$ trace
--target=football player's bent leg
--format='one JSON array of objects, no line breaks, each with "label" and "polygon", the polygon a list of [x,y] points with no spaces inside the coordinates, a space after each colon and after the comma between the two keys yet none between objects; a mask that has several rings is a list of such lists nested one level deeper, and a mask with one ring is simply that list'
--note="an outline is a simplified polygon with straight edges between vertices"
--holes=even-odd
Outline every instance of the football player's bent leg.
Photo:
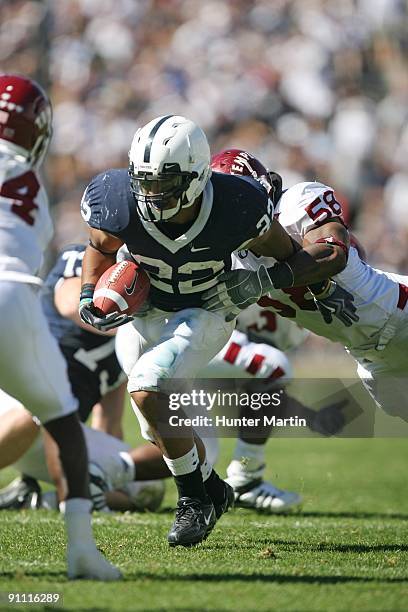
[{"label": "football player's bent leg", "polygon": [[[297,493],[283,490],[264,480],[264,473],[266,468],[265,455],[265,448],[273,427],[271,426],[256,429],[257,431],[240,428],[233,458],[227,469],[227,481],[234,489],[236,505],[249,508],[256,508],[265,512],[284,512],[301,503],[301,498]],[[226,346],[217,354],[200,375],[204,377],[244,379],[242,385],[246,391],[255,393],[264,392],[272,393],[274,389],[282,388],[286,381],[292,377],[292,367],[286,355],[281,351],[267,344],[250,342],[246,334],[235,330]],[[261,418],[275,414],[276,408],[272,407],[264,407],[257,411],[256,416]],[[242,407],[240,416],[250,419],[255,415],[250,407]]]},{"label": "football player's bent leg", "polygon": [[90,505],[87,481],[87,459],[85,443],[76,413],[76,401],[71,392],[66,372],[65,361],[47,324],[36,289],[21,283],[0,281],[0,333],[2,340],[2,350],[0,354],[0,387],[16,398],[42,421],[59,446],[61,458],[68,482],[69,496],[66,505],[66,524],[68,536],[68,572],[70,577],[84,575],[102,580],[117,579],[121,574],[105,560],[96,548],[90,524]]},{"label": "football player's bent leg", "polygon": [[382,350],[373,350],[364,352],[350,351],[352,355],[357,361],[358,365],[357,372],[364,385],[378,406],[391,416],[396,416],[408,422],[408,404],[407,400],[408,392],[408,304],[403,311],[398,310],[390,319],[391,327],[395,333]]},{"label": "football player's bent leg", "polygon": [[[200,459],[191,428],[183,423],[170,436],[168,432],[171,413],[167,396],[159,392],[162,382],[171,379],[191,379],[224,346],[232,332],[233,324],[225,322],[223,318],[200,309],[188,309],[171,316],[163,326],[158,341],[142,355],[130,373],[128,389],[138,409],[149,426],[149,434],[162,451],[164,460],[175,479],[179,494],[179,499],[175,522],[168,536],[171,545],[190,545],[202,541],[212,529],[216,520],[216,512],[204,486],[203,477],[217,493],[222,500],[220,515],[227,510],[231,502],[230,492],[202,457],[203,465],[200,469]],[[167,424],[167,432],[160,431],[159,423]]]}]

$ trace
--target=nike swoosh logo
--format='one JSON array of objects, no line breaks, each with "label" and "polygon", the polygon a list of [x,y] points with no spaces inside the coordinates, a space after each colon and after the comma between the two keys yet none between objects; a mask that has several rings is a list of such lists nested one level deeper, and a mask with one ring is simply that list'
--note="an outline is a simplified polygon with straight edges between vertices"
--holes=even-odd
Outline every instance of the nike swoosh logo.
[{"label": "nike swoosh logo", "polygon": [[138,271],[136,271],[135,274],[134,278],[130,286],[125,285],[125,291],[127,295],[132,295],[134,291],[136,284],[138,276]]},{"label": "nike swoosh logo", "polygon": [[193,247],[195,246],[191,246],[191,252],[197,252],[207,250],[208,250],[212,247],[209,246],[198,248]]}]

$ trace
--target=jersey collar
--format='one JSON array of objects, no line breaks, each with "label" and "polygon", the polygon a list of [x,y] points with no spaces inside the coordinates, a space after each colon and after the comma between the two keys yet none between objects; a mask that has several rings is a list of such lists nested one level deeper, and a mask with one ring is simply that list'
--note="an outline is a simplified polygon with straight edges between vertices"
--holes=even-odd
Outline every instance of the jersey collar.
[{"label": "jersey collar", "polygon": [[162,246],[172,253],[174,253],[186,246],[199,235],[207,222],[211,213],[213,204],[213,187],[211,181],[209,180],[206,185],[203,192],[203,197],[199,213],[196,219],[190,228],[186,232],[175,239],[171,239],[163,233],[157,228],[156,224],[140,219],[145,231]]}]

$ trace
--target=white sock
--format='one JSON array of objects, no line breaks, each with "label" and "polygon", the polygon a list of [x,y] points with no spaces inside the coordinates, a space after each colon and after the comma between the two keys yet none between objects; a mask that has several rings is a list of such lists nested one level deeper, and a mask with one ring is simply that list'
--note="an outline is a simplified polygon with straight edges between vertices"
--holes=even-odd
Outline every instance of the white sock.
[{"label": "white sock", "polygon": [[212,472],[212,467],[207,460],[207,458],[205,458],[204,462],[200,465],[203,481],[203,483],[207,481]]},{"label": "white sock", "polygon": [[242,461],[242,459],[255,459],[258,463],[265,463],[265,444],[251,444],[242,440],[238,438],[237,442],[235,446],[234,458],[238,461]]},{"label": "white sock", "polygon": [[69,498],[64,502],[65,510],[65,520],[68,542],[72,545],[78,545],[82,547],[95,546],[91,523],[91,513],[92,504],[91,500],[83,498]]},{"label": "white sock", "polygon": [[184,455],[178,458],[174,459],[167,458],[163,454],[163,458],[165,462],[173,476],[181,476],[190,473],[194,472],[197,468],[199,464],[198,452],[195,443],[191,450]]},{"label": "white sock", "polygon": [[265,463],[265,444],[260,445],[248,443],[238,438],[236,445],[234,454],[233,459],[242,463],[249,470],[258,468]]}]

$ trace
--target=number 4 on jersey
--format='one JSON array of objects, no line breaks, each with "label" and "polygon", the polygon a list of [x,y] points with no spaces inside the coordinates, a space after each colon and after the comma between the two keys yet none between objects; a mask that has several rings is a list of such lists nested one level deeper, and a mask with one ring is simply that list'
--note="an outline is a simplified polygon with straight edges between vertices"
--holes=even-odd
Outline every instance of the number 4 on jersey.
[{"label": "number 4 on jersey", "polygon": [[34,200],[38,193],[40,186],[38,181],[35,175],[31,170],[21,175],[6,181],[1,185],[0,196],[4,199],[11,200],[11,211],[22,219],[26,223],[31,226],[35,224],[35,211],[38,207]]}]

